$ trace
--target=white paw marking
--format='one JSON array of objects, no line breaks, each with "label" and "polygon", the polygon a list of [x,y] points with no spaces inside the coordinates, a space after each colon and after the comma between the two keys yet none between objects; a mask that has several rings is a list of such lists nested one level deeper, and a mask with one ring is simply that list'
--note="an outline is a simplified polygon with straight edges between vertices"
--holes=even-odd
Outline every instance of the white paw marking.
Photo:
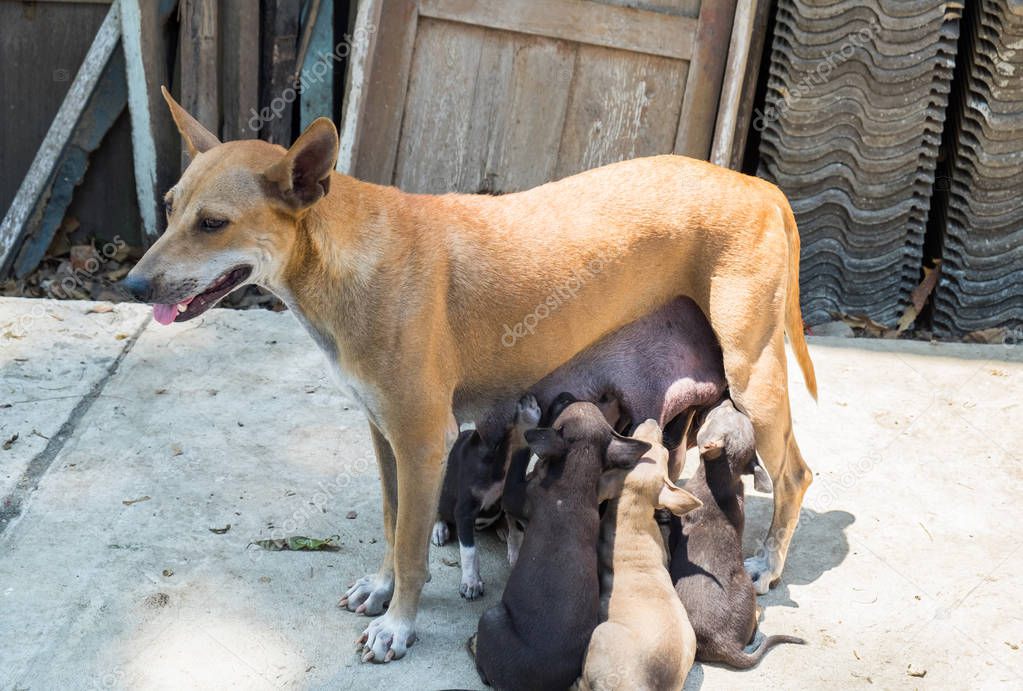
[{"label": "white paw marking", "polygon": [[460,593],[465,599],[472,600],[482,596],[484,592],[484,583],[480,575],[478,553],[475,546],[469,547],[460,545],[460,555],[462,571],[462,576],[460,586]]},{"label": "white paw marking", "polygon": [[439,546],[446,544],[450,537],[449,530],[447,524],[443,521],[438,520],[434,525],[432,530],[431,539],[432,544]]}]

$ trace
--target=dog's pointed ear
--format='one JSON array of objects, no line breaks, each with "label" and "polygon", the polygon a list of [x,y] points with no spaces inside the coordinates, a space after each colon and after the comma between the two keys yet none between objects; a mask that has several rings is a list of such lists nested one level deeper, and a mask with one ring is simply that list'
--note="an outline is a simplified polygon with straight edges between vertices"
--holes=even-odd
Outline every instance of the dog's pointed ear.
[{"label": "dog's pointed ear", "polygon": [[551,428],[535,428],[526,431],[524,434],[526,441],[533,453],[542,458],[557,458],[567,453],[568,445],[559,430]]},{"label": "dog's pointed ear", "polygon": [[773,493],[773,482],[768,472],[760,460],[759,456],[756,456],[752,463],[752,472],[754,479],[754,487],[758,492],[769,493]]},{"label": "dog's pointed ear", "polygon": [[598,488],[598,500],[601,502],[613,499],[618,497],[622,494],[626,477],[628,470],[621,468],[612,468],[601,473]]},{"label": "dog's pointed ear", "polygon": [[181,106],[173,98],[165,86],[161,86],[161,92],[168,106],[174,121],[187,147],[190,158],[194,158],[198,153],[202,153],[220,144],[220,140],[210,132]]},{"label": "dog's pointed ear", "polygon": [[627,469],[632,469],[652,447],[651,443],[613,433],[606,452],[606,467],[613,467]]},{"label": "dog's pointed ear", "polygon": [[689,492],[679,487],[669,480],[666,479],[658,497],[658,508],[664,508],[678,516],[682,516],[689,512],[702,506],[702,502],[695,496]]},{"label": "dog's pointed ear", "polygon": [[337,159],[339,142],[336,128],[331,120],[321,117],[310,124],[281,160],[276,163],[264,172],[264,177],[276,185],[283,197],[298,209],[309,207],[329,192],[330,178]]}]

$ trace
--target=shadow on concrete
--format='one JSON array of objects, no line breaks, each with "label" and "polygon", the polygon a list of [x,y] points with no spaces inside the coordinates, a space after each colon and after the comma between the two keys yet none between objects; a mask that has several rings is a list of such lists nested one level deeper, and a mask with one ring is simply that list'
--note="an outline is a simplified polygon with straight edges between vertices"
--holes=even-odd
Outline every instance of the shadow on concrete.
[{"label": "shadow on concrete", "polygon": [[[821,512],[812,510],[804,505],[790,548],[786,565],[780,582],[767,594],[758,598],[759,603],[766,608],[774,606],[799,607],[798,603],[791,599],[789,585],[806,585],[815,581],[825,573],[841,564],[850,552],[846,529],[855,522],[855,517],[847,511],[837,510]],[[748,495],[746,502],[746,528],[744,536],[744,554],[751,555],[758,549],[770,524],[773,507],[772,497]]]}]

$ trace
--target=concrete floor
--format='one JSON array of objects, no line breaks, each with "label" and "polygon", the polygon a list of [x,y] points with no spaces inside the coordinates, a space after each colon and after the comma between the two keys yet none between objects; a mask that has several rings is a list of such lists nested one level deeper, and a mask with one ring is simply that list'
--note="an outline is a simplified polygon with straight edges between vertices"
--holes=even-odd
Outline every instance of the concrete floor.
[{"label": "concrete floor", "polygon": [[[3,689],[122,688],[480,688],[463,646],[481,612],[497,599],[507,570],[497,538],[484,536],[483,570],[490,590],[481,602],[465,603],[458,596],[457,548],[434,549],[419,622],[420,641],[404,661],[383,666],[360,665],[352,643],[368,620],[335,608],[344,583],[374,569],[383,551],[378,481],[365,421],[330,384],[320,355],[289,314],[217,310],[189,324],[160,327],[140,307],[0,300],[0,444],[18,435],[0,455],[0,685]],[[686,688],[990,688],[1023,686],[1023,526],[1020,406],[1023,392],[1023,348],[812,338],[811,347],[821,387],[820,405],[813,404],[794,371],[791,380],[797,437],[816,474],[782,584],[764,598],[764,632],[801,634],[809,645],[778,647],[754,670],[742,673],[697,665]],[[332,553],[264,552],[246,544],[275,534],[340,535],[342,550]],[[770,498],[752,493],[748,506],[748,550],[767,527]]]}]

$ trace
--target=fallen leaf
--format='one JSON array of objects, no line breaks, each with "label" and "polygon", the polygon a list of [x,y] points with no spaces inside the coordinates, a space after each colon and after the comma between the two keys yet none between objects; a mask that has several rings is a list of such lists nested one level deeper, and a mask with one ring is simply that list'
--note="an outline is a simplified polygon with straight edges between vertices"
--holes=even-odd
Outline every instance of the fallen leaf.
[{"label": "fallen leaf", "polygon": [[86,314],[101,314],[108,313],[112,312],[114,308],[111,304],[107,303],[103,303],[92,306],[86,312]]},{"label": "fallen leaf", "polygon": [[442,557],[441,561],[445,565],[450,567],[454,567],[459,565],[459,561],[448,557]]},{"label": "fallen leaf", "polygon": [[116,340],[124,340],[128,338],[128,334],[124,333],[118,333],[114,336]]},{"label": "fallen leaf", "polygon": [[941,259],[935,259],[933,267],[924,267],[923,270],[924,275],[920,283],[913,291],[911,295],[911,304],[915,307],[917,314],[922,310],[928,298],[933,291],[941,275]]},{"label": "fallen leaf", "polygon": [[341,548],[335,543],[341,538],[338,534],[322,539],[317,539],[301,536],[295,536],[279,539],[258,540],[249,543],[270,551],[336,551]]},{"label": "fallen leaf", "polygon": [[1011,649],[1015,651],[1015,650],[1019,650],[1020,645],[1012,643],[1008,641],[1004,641],[1004,644],[1008,646]]},{"label": "fallen leaf", "polygon": [[1004,327],[994,327],[992,328],[975,331],[968,333],[962,340],[967,343],[990,344],[1004,344],[1007,332]]},{"label": "fallen leaf", "polygon": [[346,517],[348,519],[353,519],[357,518],[358,514],[356,511],[352,510],[347,512]]},{"label": "fallen leaf", "polygon": [[222,528],[208,528],[209,532],[220,535],[226,533],[231,529],[231,524],[227,524]]},{"label": "fallen leaf", "polygon": [[161,574],[165,577],[169,577],[173,576],[174,572],[173,570],[169,569],[164,569]]},{"label": "fallen leaf", "polygon": [[166,393],[168,389],[164,388],[161,388],[154,391],[156,395],[161,395]]},{"label": "fallen leaf", "polygon": [[2,446],[3,450],[10,450],[19,437],[19,433],[15,433],[5,441],[3,442]]},{"label": "fallen leaf", "polygon": [[172,456],[177,456],[182,455],[183,451],[180,445],[175,444],[171,446]]},{"label": "fallen leaf", "polygon": [[147,501],[151,499],[151,497],[147,495],[134,499],[122,500],[122,504],[126,506],[130,506],[134,504]]},{"label": "fallen leaf", "polygon": [[907,668],[907,674],[912,677],[918,678],[922,678],[926,676],[928,670],[914,670],[911,664]]}]

